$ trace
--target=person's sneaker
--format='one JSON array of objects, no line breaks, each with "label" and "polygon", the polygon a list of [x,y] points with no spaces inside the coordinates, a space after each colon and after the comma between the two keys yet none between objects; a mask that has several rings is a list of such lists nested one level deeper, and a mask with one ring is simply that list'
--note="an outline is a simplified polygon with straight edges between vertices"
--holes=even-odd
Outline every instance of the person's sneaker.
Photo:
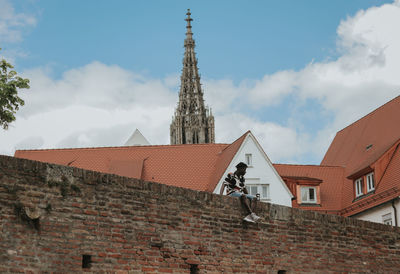
[{"label": "person's sneaker", "polygon": [[251,214],[247,215],[246,218],[245,216],[243,220],[249,222],[255,223],[255,222],[251,216]]},{"label": "person's sneaker", "polygon": [[251,217],[254,221],[255,222],[259,221],[259,220],[262,218],[258,216],[254,213],[251,213],[250,215]]}]

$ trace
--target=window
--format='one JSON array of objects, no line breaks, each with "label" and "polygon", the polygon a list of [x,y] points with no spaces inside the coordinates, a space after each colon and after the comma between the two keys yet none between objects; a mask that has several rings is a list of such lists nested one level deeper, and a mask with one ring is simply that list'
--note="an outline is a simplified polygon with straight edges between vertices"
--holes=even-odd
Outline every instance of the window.
[{"label": "window", "polygon": [[314,187],[301,187],[301,199],[302,203],[317,203],[316,194],[316,188]]},{"label": "window", "polygon": [[390,225],[392,225],[392,220],[391,213],[387,213],[389,214],[386,214],[382,216],[382,220],[383,224]]},{"label": "window", "polygon": [[372,172],[366,175],[367,187],[367,192],[370,192],[374,190],[375,189],[374,182],[374,173]]},{"label": "window", "polygon": [[264,199],[269,199],[269,185],[263,185],[265,186],[261,186],[262,191],[261,192],[261,198]]},{"label": "window", "polygon": [[252,154],[245,154],[245,161],[248,166],[252,166]]},{"label": "window", "polygon": [[267,184],[263,185],[247,185],[247,189],[249,190],[249,194],[255,196],[258,194],[260,194],[260,199],[263,200],[268,200],[269,198],[269,185]]},{"label": "window", "polygon": [[249,186],[248,189],[249,187],[249,191],[250,195],[256,196],[256,195],[258,192],[258,186]]},{"label": "window", "polygon": [[358,197],[362,195],[363,195],[363,180],[364,179],[360,178],[355,181],[355,185],[356,197]]}]

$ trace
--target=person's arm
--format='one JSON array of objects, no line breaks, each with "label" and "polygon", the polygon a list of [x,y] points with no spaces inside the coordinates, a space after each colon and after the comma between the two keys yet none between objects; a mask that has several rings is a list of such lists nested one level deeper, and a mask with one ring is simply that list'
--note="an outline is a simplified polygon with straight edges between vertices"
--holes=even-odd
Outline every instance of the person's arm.
[{"label": "person's arm", "polygon": [[240,182],[239,184],[241,188],[241,191],[245,194],[249,194],[247,189],[245,185],[245,178],[242,176],[239,177]]},{"label": "person's arm", "polygon": [[231,182],[232,178],[234,180],[232,177],[232,174],[230,173],[228,173],[226,178],[224,180],[221,187],[220,191],[220,195],[223,195],[224,190],[227,185],[227,184],[231,184],[232,180]]},{"label": "person's arm", "polygon": [[223,182],[220,190],[220,195],[223,195],[225,187],[225,182]]}]

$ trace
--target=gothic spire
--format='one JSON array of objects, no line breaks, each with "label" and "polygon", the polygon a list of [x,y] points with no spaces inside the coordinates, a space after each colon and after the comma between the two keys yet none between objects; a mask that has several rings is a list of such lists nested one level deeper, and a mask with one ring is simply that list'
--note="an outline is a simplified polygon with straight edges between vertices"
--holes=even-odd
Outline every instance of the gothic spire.
[{"label": "gothic spire", "polygon": [[195,43],[193,36],[191,23],[193,20],[190,16],[191,14],[188,8],[185,21],[187,22],[186,29],[186,36],[184,43],[185,51],[183,61],[183,66],[181,78],[181,83],[179,95],[179,100],[171,126],[171,144],[212,143],[214,142],[214,119],[212,115],[209,115],[204,105],[203,94],[201,87],[197,64],[197,60],[195,54]]},{"label": "gothic spire", "polygon": [[191,29],[191,21],[193,21],[193,19],[189,16],[191,15],[190,10],[191,9],[188,9],[186,14],[187,16],[188,17],[184,20],[188,22],[187,23],[186,29],[187,27],[186,35],[186,39],[192,39],[193,32],[192,34]]}]

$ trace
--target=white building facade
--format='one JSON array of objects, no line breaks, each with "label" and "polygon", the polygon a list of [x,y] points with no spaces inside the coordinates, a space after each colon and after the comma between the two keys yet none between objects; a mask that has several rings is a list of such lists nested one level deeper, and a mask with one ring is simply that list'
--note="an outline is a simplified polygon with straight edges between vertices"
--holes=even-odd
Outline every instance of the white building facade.
[{"label": "white building facade", "polygon": [[400,217],[399,212],[400,206],[400,202],[399,197],[395,199],[387,202],[352,216],[357,219],[367,221],[385,224],[395,226],[399,226],[398,221]]},{"label": "white building facade", "polygon": [[251,132],[249,132],[224,173],[213,192],[214,193],[219,194],[224,180],[229,172],[233,172],[237,169],[235,167],[239,162],[243,162],[248,165],[247,172],[245,176],[245,184],[250,194],[254,195],[259,194],[262,202],[272,203],[291,207],[293,196],[288,188],[273,166],[270,160],[256,139]]}]

